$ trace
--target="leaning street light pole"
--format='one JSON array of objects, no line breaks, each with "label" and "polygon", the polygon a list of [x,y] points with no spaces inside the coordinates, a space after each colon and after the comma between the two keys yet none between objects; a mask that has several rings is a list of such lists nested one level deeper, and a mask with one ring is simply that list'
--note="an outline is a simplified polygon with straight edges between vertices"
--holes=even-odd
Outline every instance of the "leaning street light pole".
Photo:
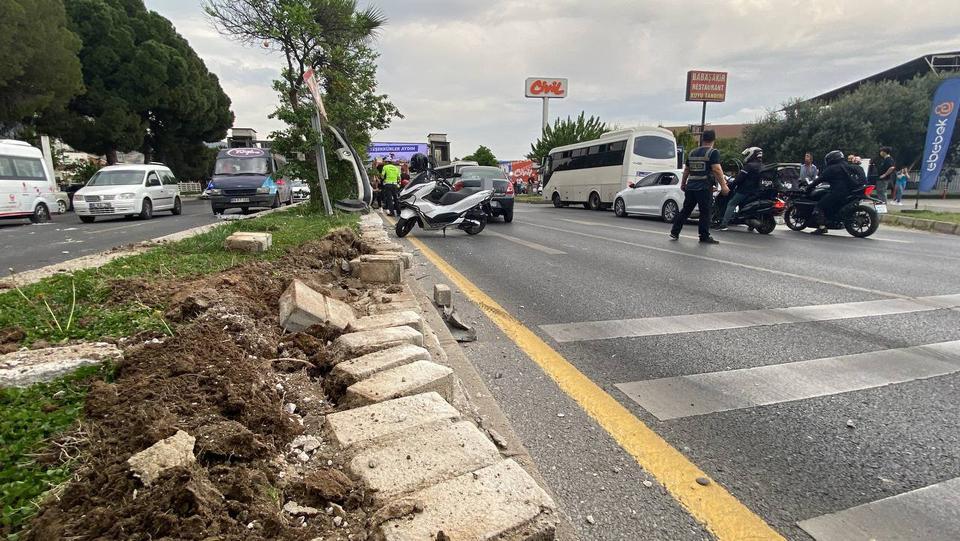
[{"label": "leaning street light pole", "polygon": [[541,129],[543,129],[549,124],[549,99],[556,98],[556,99],[565,98],[567,94],[568,79],[562,78],[544,78],[532,77],[525,80],[525,96],[528,98],[538,98],[542,99],[542,120]]}]

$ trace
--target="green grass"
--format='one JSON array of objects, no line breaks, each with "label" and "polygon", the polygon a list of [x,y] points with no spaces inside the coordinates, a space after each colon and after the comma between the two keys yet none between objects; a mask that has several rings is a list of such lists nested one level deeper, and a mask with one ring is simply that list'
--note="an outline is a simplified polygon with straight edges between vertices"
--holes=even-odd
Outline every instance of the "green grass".
[{"label": "green grass", "polygon": [[[48,439],[71,427],[83,409],[83,402],[90,384],[97,379],[110,379],[113,368],[106,366],[88,366],[80,369],[72,374],[49,383],[36,384],[27,388],[0,389],[0,503],[0,535],[6,535],[8,540],[17,540],[16,532],[35,512],[43,493],[69,479],[74,464],[69,458],[52,466],[37,463],[32,457],[48,447]],[[71,449],[65,448],[66,457],[70,455]]]},{"label": "green grass", "polygon": [[902,215],[915,218],[945,222],[956,223],[960,223],[960,213],[941,212],[922,210],[917,211],[911,210],[906,211],[902,211]]},{"label": "green grass", "polygon": [[544,199],[541,195],[531,194],[523,194],[515,196],[515,201],[523,203],[542,204],[552,204],[552,202]]},{"label": "green grass", "polygon": [[[0,329],[15,326],[22,328],[27,336],[24,343],[29,344],[42,339],[53,343],[66,339],[96,339],[127,336],[143,330],[168,331],[161,315],[164,307],[146,306],[134,303],[120,306],[108,304],[111,280],[122,278],[184,278],[219,272],[254,258],[272,259],[280,256],[287,249],[321,237],[333,228],[356,224],[356,216],[341,214],[330,217],[300,207],[284,212],[276,213],[255,219],[232,222],[200,235],[159,247],[142,254],[116,259],[101,267],[51,277],[16,290],[0,293]],[[273,247],[265,254],[240,254],[223,250],[222,245],[226,237],[237,231],[265,231],[273,234]]]}]

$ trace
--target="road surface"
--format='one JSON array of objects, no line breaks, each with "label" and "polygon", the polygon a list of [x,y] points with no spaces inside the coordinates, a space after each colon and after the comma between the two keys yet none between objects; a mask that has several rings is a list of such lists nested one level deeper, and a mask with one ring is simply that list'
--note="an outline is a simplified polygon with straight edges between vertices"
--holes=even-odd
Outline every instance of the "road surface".
[{"label": "road surface", "polygon": [[99,253],[113,248],[170,234],[217,221],[211,211],[209,201],[184,201],[182,215],[174,216],[167,212],[158,211],[152,220],[141,220],[137,218],[99,218],[92,224],[83,224],[73,211],[62,215],[54,215],[52,221],[44,224],[33,224],[26,220],[0,220],[0,272],[5,275],[10,267],[19,272],[34,269],[88,255]]},{"label": "road surface", "polygon": [[[479,341],[464,347],[519,434],[582,539],[747,539],[759,524],[771,530],[754,538],[821,539],[960,539],[960,272],[960,238],[884,227],[871,239],[854,239],[840,231],[821,238],[780,228],[767,237],[738,228],[716,233],[720,246],[698,245],[695,225],[687,225],[679,242],[667,240],[668,226],[652,219],[614,217],[613,213],[518,204],[514,223],[493,222],[478,236],[413,230],[413,248],[424,246],[442,260],[441,267],[422,262],[413,273],[428,288],[438,281],[456,286],[442,268],[447,264],[488,298],[486,312],[467,300],[462,287],[454,296],[458,311],[479,329]],[[674,468],[699,467],[708,479],[662,485]],[[610,431],[610,427],[649,427],[653,432]],[[670,445],[671,452],[654,455],[658,440]],[[560,356],[536,346],[540,340]]]}]

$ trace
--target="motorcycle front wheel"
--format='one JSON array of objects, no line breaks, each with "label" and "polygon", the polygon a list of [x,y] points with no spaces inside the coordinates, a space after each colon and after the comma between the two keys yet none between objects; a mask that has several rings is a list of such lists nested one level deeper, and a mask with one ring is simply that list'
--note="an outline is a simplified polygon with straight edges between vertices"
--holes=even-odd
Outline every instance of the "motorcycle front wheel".
[{"label": "motorcycle front wheel", "polygon": [[878,229],[880,222],[879,217],[874,208],[864,205],[857,205],[853,210],[851,215],[844,220],[844,226],[848,233],[853,236],[859,238],[865,238],[873,234]]},{"label": "motorcycle front wheel", "polygon": [[415,220],[408,220],[404,218],[399,218],[395,225],[395,232],[397,236],[401,238],[407,235],[412,229],[416,222]]},{"label": "motorcycle front wheel", "polygon": [[776,222],[775,218],[771,215],[764,215],[760,221],[760,225],[755,229],[761,234],[766,235],[772,233],[776,227]]},{"label": "motorcycle front wheel", "polygon": [[790,206],[786,211],[784,215],[784,221],[786,226],[793,231],[803,231],[806,227],[806,218],[798,216],[799,212],[795,206]]}]

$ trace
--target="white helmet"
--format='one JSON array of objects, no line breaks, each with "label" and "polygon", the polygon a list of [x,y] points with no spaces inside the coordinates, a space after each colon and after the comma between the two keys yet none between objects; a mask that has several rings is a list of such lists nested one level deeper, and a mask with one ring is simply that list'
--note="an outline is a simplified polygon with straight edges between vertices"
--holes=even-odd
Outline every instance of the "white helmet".
[{"label": "white helmet", "polygon": [[750,147],[742,151],[743,161],[744,163],[748,163],[755,160],[760,160],[763,156],[763,152],[762,148],[758,147]]}]

